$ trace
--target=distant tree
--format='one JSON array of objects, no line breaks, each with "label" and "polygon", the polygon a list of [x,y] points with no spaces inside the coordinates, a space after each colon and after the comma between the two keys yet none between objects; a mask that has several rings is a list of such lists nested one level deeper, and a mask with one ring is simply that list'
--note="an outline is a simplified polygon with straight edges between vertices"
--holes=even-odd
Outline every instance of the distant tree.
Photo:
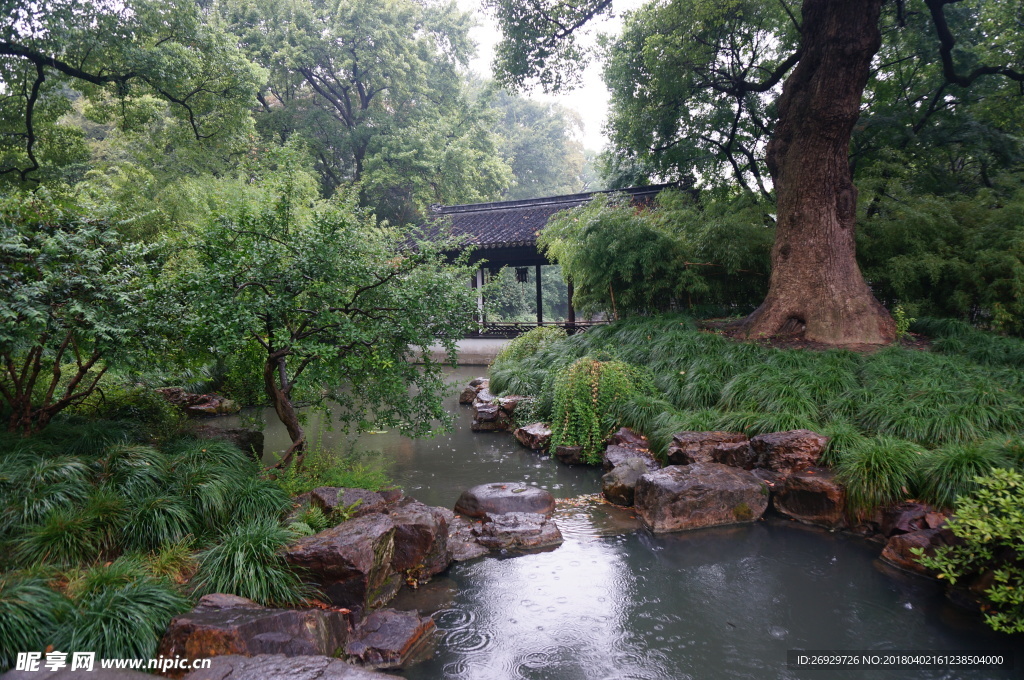
[{"label": "distant tree", "polygon": [[298,133],[310,142],[325,196],[351,183],[362,183],[363,203],[395,222],[404,222],[431,203],[454,203],[481,200],[498,195],[512,179],[487,127],[485,110],[466,99],[460,69],[470,56],[469,15],[458,11],[454,3],[429,4],[406,0],[230,0],[221,5],[222,15],[251,58],[268,69],[269,77],[259,93],[259,130],[280,144]]},{"label": "distant tree", "polygon": [[379,225],[373,216],[357,208],[352,197],[339,196],[327,203],[311,206],[308,196],[288,185],[270,203],[214,219],[186,239],[169,271],[174,277],[168,290],[187,325],[189,342],[225,355],[241,351],[255,341],[262,349],[262,380],[268,399],[293,441],[279,465],[300,462],[307,443],[295,400],[319,404],[329,397],[343,422],[357,422],[359,427],[390,426],[412,435],[423,435],[432,429],[432,421],[447,420],[440,400],[446,388],[440,366],[425,353],[420,366],[412,362],[414,354],[437,342],[450,352],[472,318],[474,292],[464,284],[470,275],[468,267],[449,264],[441,251],[445,243],[416,243],[411,234]]},{"label": "distant tree", "polygon": [[0,32],[0,133],[0,178],[15,182],[38,181],[58,175],[59,166],[86,158],[81,129],[61,121],[71,110],[75,90],[83,93],[104,110],[100,114],[129,127],[139,110],[137,106],[153,99],[168,103],[171,111],[196,139],[213,139],[229,133],[247,119],[262,74],[238,51],[234,41],[213,23],[207,22],[198,5],[190,0],[99,0],[84,3],[77,0],[11,0],[3,5],[4,20]]}]

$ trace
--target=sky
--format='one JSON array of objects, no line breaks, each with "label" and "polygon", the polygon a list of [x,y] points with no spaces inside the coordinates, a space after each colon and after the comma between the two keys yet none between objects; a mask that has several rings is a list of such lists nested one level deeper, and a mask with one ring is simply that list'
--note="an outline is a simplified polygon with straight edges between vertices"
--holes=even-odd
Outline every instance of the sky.
[{"label": "sky", "polygon": [[[609,96],[601,77],[602,65],[593,59],[583,74],[582,85],[574,90],[556,95],[545,94],[539,87],[523,94],[531,99],[556,102],[579,113],[583,121],[584,128],[581,139],[585,147],[599,152],[607,141],[603,131],[603,126],[607,115]],[[477,44],[477,56],[470,64],[470,68],[482,77],[492,78],[492,65],[495,46],[501,37],[500,30],[492,15],[482,10],[479,0],[457,0],[461,10],[474,13],[478,24],[469,34]],[[617,16],[595,21],[585,43],[593,45],[595,31],[616,34],[621,28],[621,19]],[[647,0],[615,0],[614,11],[616,15],[641,6]]]}]

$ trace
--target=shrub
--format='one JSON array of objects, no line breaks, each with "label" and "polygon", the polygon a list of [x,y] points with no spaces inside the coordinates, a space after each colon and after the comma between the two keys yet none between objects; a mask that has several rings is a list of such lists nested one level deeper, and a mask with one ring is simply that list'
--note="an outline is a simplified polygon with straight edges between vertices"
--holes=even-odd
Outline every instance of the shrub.
[{"label": "shrub", "polygon": [[539,326],[513,339],[503,347],[492,362],[492,366],[499,367],[505,364],[520,362],[527,358],[531,357],[552,344],[567,337],[566,331],[560,327],[554,326],[545,327]]},{"label": "shrub", "polygon": [[227,593],[243,596],[263,604],[285,605],[297,603],[311,594],[311,590],[288,565],[280,554],[279,550],[293,539],[294,535],[274,521],[265,519],[256,519],[238,525],[218,538],[217,543],[199,555],[199,567],[192,583],[196,594]]},{"label": "shrub", "polygon": [[994,468],[1012,468],[1012,460],[1000,450],[997,443],[986,442],[967,444],[951,444],[928,453],[922,457],[919,472],[919,489],[923,499],[940,507],[952,508],[959,496],[972,492],[976,487],[976,478],[987,474]]},{"label": "shrub", "polygon": [[837,478],[846,488],[848,507],[862,517],[874,508],[899,502],[910,496],[913,479],[920,463],[923,450],[914,443],[885,436],[881,436],[855,443],[839,461],[836,467]]},{"label": "shrub", "polygon": [[5,671],[14,665],[17,652],[30,651],[43,651],[69,607],[68,601],[48,587],[43,579],[10,572],[0,574],[0,671]]},{"label": "shrub", "polygon": [[988,475],[976,478],[974,491],[958,498],[954,516],[946,526],[963,541],[963,545],[939,547],[934,557],[926,557],[918,550],[920,563],[936,571],[952,585],[963,579],[991,570],[993,585],[983,592],[988,602],[984,610],[985,620],[995,630],[1011,634],[1024,632],[1024,504],[1024,474],[1008,469],[993,469]]},{"label": "shrub", "polygon": [[128,385],[110,382],[102,384],[86,399],[80,404],[74,407],[71,411],[91,419],[145,423],[163,434],[170,433],[183,422],[184,414],[151,388],[139,385]]},{"label": "shrub", "polygon": [[600,361],[591,357],[584,357],[559,373],[555,380],[552,420],[552,447],[563,445],[583,447],[583,459],[592,464],[599,462],[604,442],[614,428],[614,422],[610,427],[605,418],[615,402],[654,395],[654,388],[650,378],[637,368],[620,361]]}]

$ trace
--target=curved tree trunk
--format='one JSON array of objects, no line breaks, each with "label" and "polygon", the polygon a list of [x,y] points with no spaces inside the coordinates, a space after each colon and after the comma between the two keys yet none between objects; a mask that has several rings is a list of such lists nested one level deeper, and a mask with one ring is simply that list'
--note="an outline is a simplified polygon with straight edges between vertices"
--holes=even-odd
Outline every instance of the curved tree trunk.
[{"label": "curved tree trunk", "polygon": [[777,232],[772,254],[772,268],[769,291],[762,305],[740,325],[753,338],[802,331],[807,340],[830,344],[885,344],[895,340],[895,324],[885,308],[876,300],[856,264],[854,239],[857,191],[852,182],[848,159],[852,129],[857,120],[871,61],[881,43],[878,21],[883,0],[803,0],[802,57],[786,81],[779,102],[779,121],[767,149],[767,162],[777,192]]},{"label": "curved tree trunk", "polygon": [[290,398],[291,387],[287,380],[284,363],[285,359],[285,353],[280,351],[269,354],[264,366],[264,383],[265,391],[273,406],[277,415],[286,428],[292,443],[282,459],[272,467],[283,468],[289,466],[294,456],[296,468],[301,467],[305,446],[305,434]]}]

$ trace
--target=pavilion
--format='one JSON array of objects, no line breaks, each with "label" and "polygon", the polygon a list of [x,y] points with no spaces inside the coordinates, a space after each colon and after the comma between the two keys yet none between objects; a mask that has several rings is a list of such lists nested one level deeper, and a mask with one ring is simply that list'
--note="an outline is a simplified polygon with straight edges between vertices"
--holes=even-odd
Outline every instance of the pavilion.
[{"label": "pavilion", "polygon": [[443,205],[431,206],[433,221],[445,220],[453,235],[464,237],[468,246],[472,246],[471,263],[479,264],[472,285],[478,290],[482,289],[485,278],[485,270],[496,271],[503,267],[515,268],[521,281],[525,281],[525,273],[531,266],[535,270],[537,319],[536,324],[488,322],[485,317],[482,292],[478,296],[480,331],[475,335],[490,337],[512,337],[535,326],[546,325],[562,325],[571,333],[590,324],[587,322],[577,322],[572,304],[573,289],[572,282],[568,282],[568,314],[565,322],[545,322],[543,316],[543,299],[541,281],[541,266],[552,264],[538,248],[537,237],[552,216],[558,212],[585,204],[598,195],[615,193],[628,194],[634,204],[650,204],[661,190],[677,186],[673,183],[608,191],[600,191],[532,199],[447,206]]}]

